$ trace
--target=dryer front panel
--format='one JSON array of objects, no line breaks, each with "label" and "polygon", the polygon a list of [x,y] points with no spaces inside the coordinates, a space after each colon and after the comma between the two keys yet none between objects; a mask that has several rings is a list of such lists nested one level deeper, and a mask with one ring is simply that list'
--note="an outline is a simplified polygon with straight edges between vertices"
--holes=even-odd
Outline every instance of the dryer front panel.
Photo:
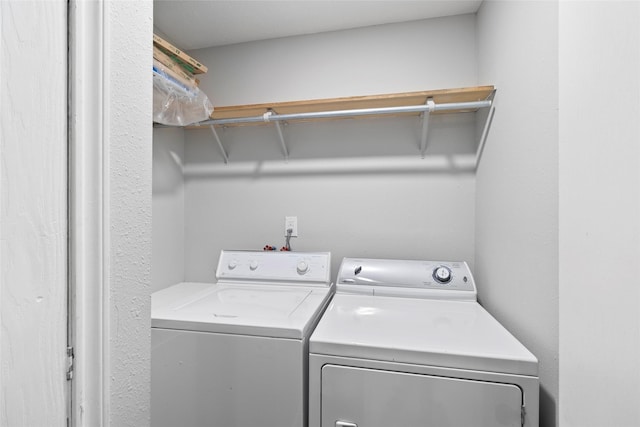
[{"label": "dryer front panel", "polygon": [[416,427],[520,427],[522,423],[522,391],[517,385],[407,373],[334,365],[326,365],[322,368],[321,381],[321,427],[347,426],[354,427]]}]

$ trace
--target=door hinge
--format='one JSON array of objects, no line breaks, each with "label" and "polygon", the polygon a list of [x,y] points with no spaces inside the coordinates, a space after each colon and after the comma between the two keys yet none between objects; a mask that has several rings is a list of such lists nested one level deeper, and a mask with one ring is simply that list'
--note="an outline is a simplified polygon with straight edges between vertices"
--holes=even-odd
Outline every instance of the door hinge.
[{"label": "door hinge", "polygon": [[525,418],[526,412],[525,407],[523,404],[521,407],[521,426],[524,427],[525,423]]},{"label": "door hinge", "polygon": [[71,381],[73,379],[74,359],[74,348],[72,347],[67,347],[66,355],[67,357],[67,362],[66,377],[67,381]]}]

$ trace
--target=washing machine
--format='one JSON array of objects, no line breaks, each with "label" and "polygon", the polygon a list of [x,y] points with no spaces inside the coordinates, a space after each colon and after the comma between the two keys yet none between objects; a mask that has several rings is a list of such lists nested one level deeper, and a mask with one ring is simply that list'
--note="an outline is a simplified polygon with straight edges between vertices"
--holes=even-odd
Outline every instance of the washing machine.
[{"label": "washing machine", "polygon": [[152,294],[151,367],[151,426],[156,427],[298,427],[306,425],[307,415],[308,366],[308,338],[332,296],[334,288],[330,283],[330,253],[222,251],[219,258],[215,283],[180,283]]},{"label": "washing machine", "polygon": [[338,274],[336,294],[309,340],[309,427],[386,427],[390,426],[459,427],[538,426],[539,398],[538,360],[478,303],[475,282],[466,263],[405,260],[388,260],[344,258]]}]

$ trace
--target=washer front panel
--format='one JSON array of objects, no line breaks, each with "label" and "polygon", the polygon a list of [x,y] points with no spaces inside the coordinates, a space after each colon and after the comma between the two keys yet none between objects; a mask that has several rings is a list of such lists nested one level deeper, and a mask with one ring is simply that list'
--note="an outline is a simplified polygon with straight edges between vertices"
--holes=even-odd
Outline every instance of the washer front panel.
[{"label": "washer front panel", "polygon": [[303,411],[306,390],[305,355],[304,342],[297,340],[170,330],[151,328],[151,426],[156,427],[188,427],[219,426],[224,427],[277,426],[299,427],[305,425]]}]

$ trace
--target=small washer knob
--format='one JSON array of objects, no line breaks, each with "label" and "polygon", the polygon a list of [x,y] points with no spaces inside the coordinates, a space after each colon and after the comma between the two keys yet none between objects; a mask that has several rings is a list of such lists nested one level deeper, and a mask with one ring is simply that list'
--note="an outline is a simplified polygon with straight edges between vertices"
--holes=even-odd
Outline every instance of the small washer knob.
[{"label": "small washer knob", "polygon": [[252,260],[249,266],[252,271],[257,269],[258,267],[258,262],[256,260]]},{"label": "small washer knob", "polygon": [[452,273],[450,269],[448,267],[444,266],[438,266],[433,272],[433,278],[439,283],[445,284],[451,281],[452,277]]},{"label": "small washer knob", "polygon": [[304,274],[309,270],[309,266],[308,263],[304,260],[300,260],[297,264],[296,268],[298,273],[300,274]]},{"label": "small washer knob", "polygon": [[235,269],[237,267],[237,263],[236,260],[230,260],[228,263],[228,269],[231,270]]}]

